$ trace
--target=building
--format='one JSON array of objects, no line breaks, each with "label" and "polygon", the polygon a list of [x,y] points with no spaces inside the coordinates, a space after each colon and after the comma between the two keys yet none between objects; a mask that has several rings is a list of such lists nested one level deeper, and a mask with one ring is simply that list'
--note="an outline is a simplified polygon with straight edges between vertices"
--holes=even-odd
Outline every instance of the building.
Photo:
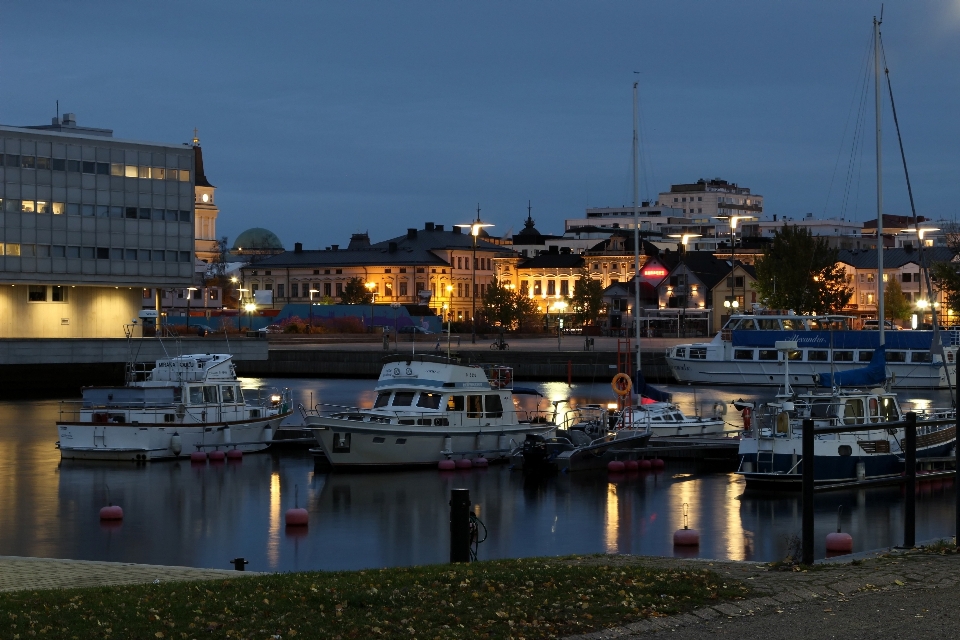
[{"label": "building", "polygon": [[198,260],[211,264],[221,258],[216,230],[216,224],[219,211],[215,199],[215,186],[210,183],[205,175],[201,147],[195,131],[193,142],[193,148],[195,156],[195,190],[194,194],[195,226],[195,253]]},{"label": "building", "polygon": [[[475,300],[478,309],[486,289],[495,280],[495,258],[515,255],[509,248],[488,242],[482,229],[474,245],[474,237],[455,226],[447,230],[444,225],[426,222],[423,229],[410,228],[405,235],[372,244],[366,234],[354,234],[349,246],[342,250],[338,244],[323,250],[304,250],[299,242],[292,251],[264,257],[241,268],[241,286],[252,293],[261,290],[273,291],[273,305],[323,300],[338,303],[348,280],[359,277],[373,295],[375,303],[417,304],[424,302],[445,318],[469,321]],[[472,287],[476,273],[476,286]]]},{"label": "building", "polygon": [[685,217],[708,218],[734,216],[759,218],[763,212],[763,195],[751,194],[751,190],[718,178],[708,180],[700,179],[696,183],[672,185],[669,192],[661,192],[658,197],[657,206],[679,208]]},{"label": "building", "polygon": [[738,260],[730,270],[730,260],[726,260],[725,265],[728,270],[726,276],[719,279],[710,290],[709,305],[713,310],[711,322],[712,332],[719,331],[733,313],[741,312],[751,309],[753,304],[757,302],[757,292],[754,285],[757,281],[756,271],[753,265],[743,263]]},{"label": "building", "polygon": [[125,327],[140,314],[144,288],[190,286],[194,273],[194,150],[190,145],[153,143],[114,138],[111,130],[78,126],[72,113],[45,126],[0,126],[0,200],[3,212],[0,266],[0,332],[3,337],[123,337]]}]

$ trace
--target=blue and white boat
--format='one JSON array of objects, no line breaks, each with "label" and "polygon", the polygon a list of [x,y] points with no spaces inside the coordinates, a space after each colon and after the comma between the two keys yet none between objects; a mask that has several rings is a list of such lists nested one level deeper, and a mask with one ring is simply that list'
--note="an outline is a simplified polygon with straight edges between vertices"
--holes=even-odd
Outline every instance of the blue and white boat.
[{"label": "blue and white boat", "polygon": [[[827,370],[844,371],[862,367],[871,360],[874,351],[880,344],[879,330],[851,330],[851,317],[839,315],[808,316],[785,312],[756,309],[753,313],[733,315],[711,342],[678,345],[667,349],[666,360],[675,378],[682,383],[778,386],[783,379],[785,359],[789,359],[790,383],[796,386],[813,386],[815,375]],[[932,331],[884,331],[886,362],[892,388],[916,388],[939,389],[955,386],[955,363],[960,336],[958,331],[940,331],[939,337]],[[778,341],[795,341],[798,349],[780,353],[775,346]]]}]

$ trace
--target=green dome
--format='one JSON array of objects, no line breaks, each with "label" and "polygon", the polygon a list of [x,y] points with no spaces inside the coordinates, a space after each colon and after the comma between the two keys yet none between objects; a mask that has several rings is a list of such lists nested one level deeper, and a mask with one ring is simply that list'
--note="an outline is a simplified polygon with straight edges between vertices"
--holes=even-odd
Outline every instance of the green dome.
[{"label": "green dome", "polygon": [[253,228],[245,231],[238,235],[232,248],[234,251],[243,250],[283,250],[284,248],[278,237],[272,232],[263,228]]}]

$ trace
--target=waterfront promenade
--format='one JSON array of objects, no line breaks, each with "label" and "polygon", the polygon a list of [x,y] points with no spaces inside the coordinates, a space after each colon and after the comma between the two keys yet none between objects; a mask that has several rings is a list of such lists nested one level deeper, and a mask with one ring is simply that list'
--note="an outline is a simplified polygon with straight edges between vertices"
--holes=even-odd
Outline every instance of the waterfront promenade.
[{"label": "waterfront promenade", "polygon": [[[269,340],[269,350],[303,349],[384,351],[382,336],[372,339],[357,339],[347,333],[337,336],[322,335],[309,336],[270,335]],[[544,352],[586,352],[584,335],[563,335],[558,343],[557,336],[517,337],[506,335],[504,339],[508,346],[507,351]],[[498,340],[495,334],[485,334],[483,338],[478,335],[476,344],[472,343],[470,334],[454,334],[450,341],[450,348],[459,352],[468,351],[498,351],[490,347]],[[697,341],[707,341],[711,338],[643,338],[640,343],[643,351],[660,352],[673,345]],[[438,333],[416,336],[416,352],[434,353],[438,340]],[[618,337],[595,337],[590,351],[616,353]],[[391,338],[388,353],[399,351],[408,352],[412,347],[411,334],[401,334],[398,343]],[[448,341],[445,335],[439,338],[441,352],[446,353]],[[636,342],[631,339],[631,346],[635,350]]]}]

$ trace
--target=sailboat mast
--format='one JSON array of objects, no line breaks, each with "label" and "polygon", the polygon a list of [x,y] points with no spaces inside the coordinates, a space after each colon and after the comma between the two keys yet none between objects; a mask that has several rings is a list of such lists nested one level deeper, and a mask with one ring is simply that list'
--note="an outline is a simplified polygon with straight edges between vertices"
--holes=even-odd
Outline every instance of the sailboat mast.
[{"label": "sailboat mast", "polygon": [[639,138],[638,131],[639,127],[638,94],[638,82],[633,83],[633,158],[634,234],[634,280],[635,286],[634,315],[634,322],[636,342],[636,371],[641,370],[640,323],[640,259],[639,208]]},{"label": "sailboat mast", "polygon": [[880,84],[880,33],[879,28],[881,23],[875,16],[873,21],[874,27],[875,98],[876,139],[877,197],[877,284],[877,302],[879,337],[879,345],[885,345],[885,324],[883,266],[883,207],[882,184],[882,134],[881,130],[882,118],[882,108]]}]

